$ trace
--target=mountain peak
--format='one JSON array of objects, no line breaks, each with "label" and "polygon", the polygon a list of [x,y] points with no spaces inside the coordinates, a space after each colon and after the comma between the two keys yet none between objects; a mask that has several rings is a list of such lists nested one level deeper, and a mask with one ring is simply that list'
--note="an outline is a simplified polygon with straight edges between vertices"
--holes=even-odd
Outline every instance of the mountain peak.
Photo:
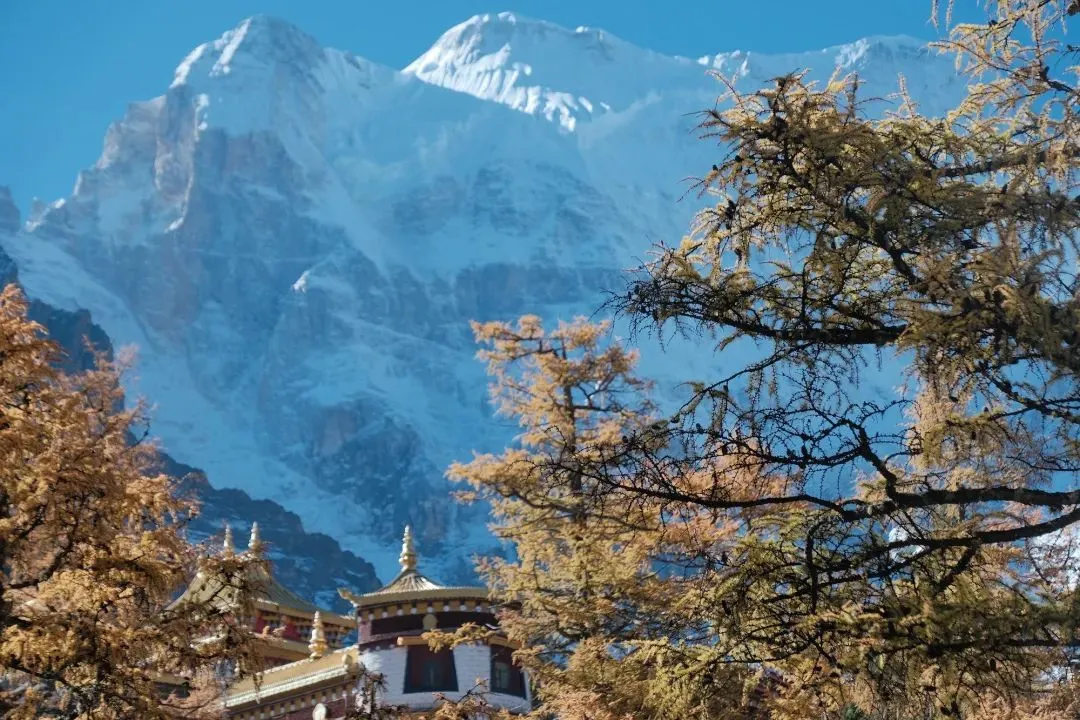
[{"label": "mountain peak", "polygon": [[910,68],[911,63],[935,62],[944,82],[952,82],[956,71],[932,58],[925,41],[909,36],[874,36],[814,51],[776,54],[736,51],[704,56],[697,61],[640,48],[601,29],[580,26],[574,29],[508,12],[476,15],[446,31],[430,48],[402,71],[426,82],[557,121],[566,131],[574,131],[579,123],[631,109],[661,96],[685,92],[707,94],[715,88],[703,78],[704,67],[761,80],[810,67],[815,78],[825,79],[835,70],[870,72],[879,83],[896,83],[896,74]]},{"label": "mountain peak", "polygon": [[443,45],[450,41],[482,37],[490,41],[510,40],[559,41],[573,38],[586,48],[590,40],[599,40],[612,47],[621,46],[640,50],[631,44],[603,30],[582,26],[571,29],[549,21],[525,16],[513,12],[505,11],[497,13],[488,13],[475,15],[444,33],[436,45]]},{"label": "mountain peak", "polygon": [[618,51],[649,53],[603,31],[582,26],[572,30],[554,23],[527,17],[511,12],[502,12],[494,14],[478,14],[447,30],[431,48],[406,68],[405,72],[417,74],[430,70],[432,65],[449,65],[462,66],[477,63],[489,64],[508,59],[512,52],[515,60],[554,61],[562,54],[571,53],[575,60],[588,60],[592,62],[610,62],[616,60]]},{"label": "mountain peak", "polygon": [[562,30],[563,28],[549,21],[524,16],[514,12],[504,11],[502,12],[477,14],[446,32],[448,34],[456,28],[499,27],[518,28],[526,32],[541,32],[545,30]]},{"label": "mountain peak", "polygon": [[[100,162],[83,174],[71,197],[31,209],[25,225],[0,189],[0,277],[5,276],[3,252],[14,259],[28,296],[68,309],[86,308],[116,344],[140,347],[139,372],[127,388],[156,402],[155,431],[173,457],[197,463],[215,483],[250,492],[254,498],[289,497],[290,511],[390,572],[396,572],[398,531],[410,522],[450,577],[467,555],[499,548],[479,517],[480,508],[452,505],[440,469],[473,451],[496,452],[514,438],[483,401],[486,382],[467,321],[508,318],[529,310],[551,317],[590,312],[652,241],[679,236],[691,222],[695,203],[679,203],[684,178],[698,174],[716,150],[691,133],[695,111],[712,106],[720,89],[695,62],[643,50],[595,28],[571,29],[509,13],[474,16],[448,32],[409,69],[413,78],[319,45],[287,22],[257,15],[193,52],[177,72],[177,86],[154,100],[135,103],[109,133]],[[868,97],[894,91],[899,69],[916,101],[952,106],[967,90],[953,72],[896,38],[870,38],[846,46],[789,55],[728,54],[726,63],[747,69],[746,87],[806,66],[827,78],[844,56],[867,80]],[[694,346],[643,357],[642,371],[668,386],[678,374],[707,373],[713,357]],[[321,583],[331,588],[371,580],[321,549],[294,550],[282,543],[299,573],[315,559]],[[215,524],[237,513],[235,497],[203,495]],[[262,515],[263,528],[299,536],[299,527]]]},{"label": "mountain peak", "polygon": [[896,64],[911,60],[926,60],[932,53],[926,41],[908,35],[876,35],[846,43],[827,47],[817,50],[792,53],[766,54],[737,50],[704,56],[698,59],[699,64],[726,71],[733,66],[746,66],[748,60],[757,64],[761,75],[771,73],[780,74],[804,68],[812,68],[817,74],[826,76],[835,68],[850,70],[876,63],[880,69],[885,68],[891,72]]},{"label": "mountain peak", "polygon": [[316,40],[289,22],[270,15],[260,14],[246,19],[214,41],[198,46],[183,60],[176,70],[173,87],[187,83],[193,76],[204,75],[213,77],[228,75],[237,67],[248,66],[270,66],[281,65],[298,68],[308,68],[323,57],[324,51]]},{"label": "mountain peak", "polygon": [[581,26],[574,29],[508,12],[474,16],[445,32],[431,47],[402,71],[423,81],[510,106],[530,114],[540,114],[572,131],[579,120],[612,110],[622,110],[651,91],[688,78],[687,69],[694,66],[684,59],[666,56],[636,46],[602,30]]},{"label": "mountain peak", "polygon": [[194,130],[222,129],[235,134],[262,131],[292,138],[304,146],[315,147],[299,136],[319,125],[314,119],[333,111],[328,105],[339,100],[352,109],[359,106],[354,96],[370,91],[379,79],[396,75],[393,71],[342,51],[322,47],[315,39],[289,22],[273,16],[263,14],[249,17],[214,41],[197,46],[180,64],[167,94],[166,110],[178,120],[195,115]]}]

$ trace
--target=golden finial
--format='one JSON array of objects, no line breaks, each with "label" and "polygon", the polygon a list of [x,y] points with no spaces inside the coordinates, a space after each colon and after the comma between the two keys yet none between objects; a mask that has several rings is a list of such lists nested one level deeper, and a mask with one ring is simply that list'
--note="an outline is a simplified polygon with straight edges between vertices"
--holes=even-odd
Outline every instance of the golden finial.
[{"label": "golden finial", "polygon": [[233,539],[233,535],[230,524],[226,523],[224,532],[223,553],[225,557],[231,557],[234,555],[235,551]]},{"label": "golden finial", "polygon": [[311,659],[316,659],[324,656],[328,648],[328,644],[326,640],[324,628],[320,613],[317,610],[314,615],[310,639],[308,647]]},{"label": "golden finial", "polygon": [[250,536],[248,544],[248,551],[253,554],[257,555],[261,555],[264,546],[260,534],[259,527],[257,522],[253,522],[252,524]]},{"label": "golden finial", "polygon": [[412,532],[410,526],[406,525],[403,539],[401,555],[399,557],[399,561],[401,565],[402,571],[413,571],[416,569],[417,557],[414,549]]}]

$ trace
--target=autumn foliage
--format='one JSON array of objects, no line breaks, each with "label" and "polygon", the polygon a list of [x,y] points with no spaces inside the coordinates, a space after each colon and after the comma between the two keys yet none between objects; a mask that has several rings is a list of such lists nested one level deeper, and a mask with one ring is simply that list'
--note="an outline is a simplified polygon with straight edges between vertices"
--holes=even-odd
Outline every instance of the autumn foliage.
[{"label": "autumn foliage", "polygon": [[[58,349],[44,337],[43,329],[26,318],[27,304],[13,285],[0,292],[0,671],[3,677],[0,713],[9,718],[141,718],[188,717],[213,707],[218,689],[213,674],[219,662],[241,660],[249,649],[246,631],[231,620],[242,608],[212,601],[169,608],[169,602],[194,568],[196,555],[181,532],[196,507],[178,495],[173,480],[154,471],[157,454],[144,437],[142,407],[124,410],[119,366],[102,359],[96,369],[72,376],[54,370]],[[201,569],[243,582],[243,558],[202,559]],[[163,689],[162,681],[178,682],[187,677],[186,698]]]},{"label": "autumn foliage", "polygon": [[633,369],[634,355],[610,340],[604,327],[581,320],[546,330],[537,318],[475,325],[500,412],[521,422],[521,434],[507,451],[454,465],[449,473],[494,507],[495,529],[516,551],[510,560],[488,560],[482,568],[506,608],[505,629],[523,648],[516,655],[538,682],[539,711],[571,720],[740,717],[767,712],[776,718],[1073,718],[1080,709],[1072,668],[1080,624],[1075,529],[1080,516],[1080,286],[1077,279],[1080,139],[1077,49],[1064,43],[1064,22],[1080,5],[1038,0],[987,2],[987,22],[956,26],[938,49],[954,54],[970,81],[968,97],[944,118],[923,116],[902,87],[888,113],[861,96],[857,77],[838,77],[818,87],[796,72],[747,93],[726,82],[724,105],[703,114],[702,135],[719,143],[718,156],[698,188],[714,199],[682,244],[662,248],[612,306],[640,332],[674,330],[711,341],[721,373],[688,379],[681,407],[661,414]]}]

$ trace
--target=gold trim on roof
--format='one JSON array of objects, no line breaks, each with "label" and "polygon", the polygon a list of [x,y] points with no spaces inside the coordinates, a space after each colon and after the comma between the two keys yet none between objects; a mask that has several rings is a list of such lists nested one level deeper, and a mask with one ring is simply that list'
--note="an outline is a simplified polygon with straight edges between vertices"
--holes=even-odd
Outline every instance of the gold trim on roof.
[{"label": "gold trim on roof", "polygon": [[489,592],[486,588],[473,586],[444,586],[421,574],[417,569],[417,555],[415,551],[411,526],[406,526],[403,538],[402,551],[399,559],[401,563],[401,572],[387,584],[371,593],[357,594],[345,588],[339,589],[339,595],[350,602],[358,611],[363,608],[372,608],[400,604],[420,603],[427,600],[459,600],[474,604],[478,600],[488,600]]},{"label": "gold trim on roof", "polygon": [[308,651],[307,644],[301,641],[280,637],[269,633],[255,635],[255,642],[258,652],[265,655],[268,652],[279,652],[283,651],[295,654],[298,660],[308,655]]},{"label": "gold trim on roof", "polygon": [[316,612],[314,616],[308,648],[310,651],[310,657],[313,659],[319,658],[326,654],[329,647],[326,640],[323,624],[320,613]]},{"label": "gold trim on roof", "polygon": [[271,697],[303,687],[312,687],[321,682],[348,675],[359,671],[357,646],[335,650],[317,659],[306,658],[265,670],[255,676],[248,676],[237,681],[226,692],[225,705],[230,707],[250,702],[262,702]]},{"label": "gold trim on roof", "polygon": [[351,630],[355,629],[355,618],[320,609],[315,611],[293,607],[287,604],[278,603],[264,598],[257,598],[254,602],[255,607],[261,610],[313,620],[315,612],[319,612],[324,624]]},{"label": "gold trim on roof", "polygon": [[346,589],[340,589],[339,594],[354,605],[356,609],[371,608],[386,605],[441,599],[446,600],[460,600],[464,601],[487,600],[489,596],[488,590],[484,588],[463,586],[459,587],[438,587],[433,589],[417,590],[406,590],[395,592],[377,592],[360,595],[355,594]]},{"label": "gold trim on roof", "polygon": [[[273,575],[271,561],[263,556],[264,544],[260,537],[257,523],[253,523],[250,547],[245,553],[252,561],[246,569],[246,584],[252,589],[249,599],[258,609],[284,615],[308,619],[313,619],[315,611],[321,611],[323,620],[331,625],[351,630],[355,625],[355,618],[327,611],[301,597],[281,584]],[[182,594],[167,607],[173,608],[187,602],[199,603],[213,601],[216,606],[230,608],[241,605],[238,586],[229,586],[223,576],[211,575],[201,568]],[[227,538],[222,552],[228,554],[231,541],[231,531],[227,527]]]},{"label": "gold trim on roof", "polygon": [[491,603],[483,599],[467,599],[455,597],[451,599],[437,599],[426,598],[409,603],[401,604],[377,605],[357,610],[357,617],[362,621],[406,615],[420,615],[429,613],[450,612],[491,612]]}]

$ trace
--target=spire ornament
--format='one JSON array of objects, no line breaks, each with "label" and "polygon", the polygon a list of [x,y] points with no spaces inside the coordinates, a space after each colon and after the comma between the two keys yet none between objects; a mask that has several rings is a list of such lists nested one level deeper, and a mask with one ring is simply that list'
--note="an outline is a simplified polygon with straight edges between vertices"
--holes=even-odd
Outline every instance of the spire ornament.
[{"label": "spire ornament", "polygon": [[403,539],[401,555],[399,557],[399,561],[403,572],[408,572],[415,571],[417,562],[417,556],[414,547],[411,526],[406,525]]},{"label": "spire ornament", "polygon": [[248,544],[248,551],[254,555],[261,555],[265,545],[261,539],[258,523],[257,521],[252,523],[251,532]]},{"label": "spire ornament", "polygon": [[310,639],[308,646],[310,653],[309,657],[312,659],[323,657],[328,649],[328,644],[326,640],[324,627],[320,612],[316,611],[314,615]]},{"label": "spire ornament", "polygon": [[223,554],[226,557],[234,557],[235,551],[232,529],[229,523],[226,523],[224,531]]}]

